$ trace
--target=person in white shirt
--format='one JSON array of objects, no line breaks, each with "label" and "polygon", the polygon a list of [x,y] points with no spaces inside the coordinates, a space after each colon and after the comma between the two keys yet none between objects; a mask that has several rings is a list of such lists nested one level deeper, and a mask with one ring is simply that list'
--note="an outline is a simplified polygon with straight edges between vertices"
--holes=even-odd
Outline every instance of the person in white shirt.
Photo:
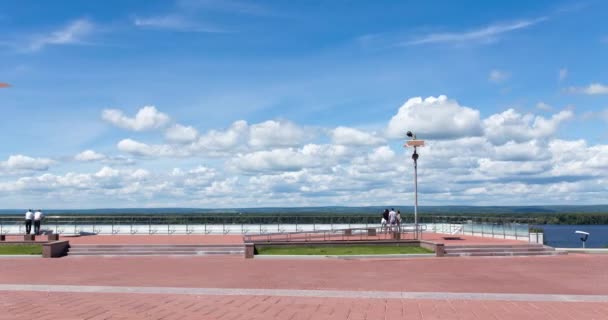
[{"label": "person in white shirt", "polygon": [[402,220],[400,210],[398,210],[396,216],[396,221],[397,227],[400,232],[401,229],[401,222]]},{"label": "person in white shirt", "polygon": [[397,215],[394,209],[395,208],[391,208],[390,212],[389,213],[389,222],[391,226],[391,230],[392,230],[392,226],[396,225],[396,215]]},{"label": "person in white shirt", "polygon": [[34,217],[34,214],[32,210],[31,209],[27,209],[29,210],[25,213],[25,220],[26,234],[28,234],[29,235],[31,231],[32,221]]},{"label": "person in white shirt", "polygon": [[45,217],[39,208],[34,214],[34,231],[36,235],[39,235],[40,233],[41,220]]}]

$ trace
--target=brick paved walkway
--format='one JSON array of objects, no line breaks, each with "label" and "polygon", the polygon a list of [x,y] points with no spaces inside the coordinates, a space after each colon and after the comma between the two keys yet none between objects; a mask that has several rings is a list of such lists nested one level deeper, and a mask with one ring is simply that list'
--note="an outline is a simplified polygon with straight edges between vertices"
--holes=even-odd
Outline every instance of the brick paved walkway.
[{"label": "brick paved walkway", "polygon": [[495,319],[604,319],[608,311],[608,303],[566,302],[522,302],[483,300],[479,301],[459,300],[372,299],[262,296],[227,296],[136,294],[78,293],[11,292],[10,294],[0,294],[1,319],[21,320],[30,319],[168,319],[291,319],[330,319],[334,320],[377,319],[474,319],[482,320]]},{"label": "brick paved walkway", "polygon": [[0,284],[20,284],[24,283],[41,284],[133,286],[208,287],[225,288],[264,288],[364,290],[442,292],[523,293],[558,294],[608,294],[608,255],[566,255],[568,256],[493,258],[482,257],[460,258],[436,258],[393,260],[341,260],[337,259],[309,260],[260,260],[237,257],[69,257],[58,259],[0,259]]},{"label": "brick paved walkway", "polygon": [[[608,255],[570,255],[549,257],[463,258],[441,258],[390,260],[248,260],[238,257],[69,257],[58,259],[0,259],[0,319],[346,319],[606,319],[608,288]],[[44,284],[52,292],[26,291],[8,285]],[[99,290],[86,293],[88,286],[111,286],[120,288],[104,292]],[[81,289],[64,292],[50,285],[75,286]],[[570,295],[583,295],[579,302],[568,302]],[[226,295],[230,289],[240,291],[242,295]],[[184,294],[172,292],[171,288],[188,292]],[[404,297],[395,297],[396,292],[405,292]],[[147,287],[161,288],[147,293]],[[369,291],[375,291],[378,297],[371,297]],[[302,290],[317,290],[313,295]],[[530,298],[525,294],[540,294]],[[348,292],[340,296],[335,292]]]}]

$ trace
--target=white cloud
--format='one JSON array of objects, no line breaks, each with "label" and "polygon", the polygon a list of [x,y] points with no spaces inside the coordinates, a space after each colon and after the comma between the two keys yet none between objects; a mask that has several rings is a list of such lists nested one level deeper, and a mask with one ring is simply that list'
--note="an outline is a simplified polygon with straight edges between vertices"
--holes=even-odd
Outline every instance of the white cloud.
[{"label": "white cloud", "polygon": [[183,149],[179,147],[175,148],[169,145],[150,145],[130,139],[122,139],[117,145],[119,150],[130,154],[138,156],[153,157],[179,157],[188,155],[188,150]]},{"label": "white cloud", "polygon": [[506,72],[499,70],[494,69],[493,71],[492,69],[488,77],[489,81],[496,83],[500,83],[508,79],[509,79],[510,75],[508,72]]},{"label": "white cloud", "polygon": [[0,167],[10,172],[19,171],[44,171],[48,170],[50,165],[54,163],[54,161],[50,159],[46,158],[33,158],[28,156],[20,155],[11,155],[6,161],[0,162]]},{"label": "white cloud", "polygon": [[292,146],[300,145],[304,141],[309,138],[309,134],[303,129],[288,121],[276,121],[270,120],[257,124],[251,125],[249,132],[249,144],[254,147]]},{"label": "white cloud", "polygon": [[106,156],[100,153],[98,153],[92,150],[85,150],[74,157],[75,160],[80,161],[86,161],[84,162],[91,161],[96,161],[106,159]]},{"label": "white cloud", "polygon": [[432,33],[412,41],[406,42],[405,45],[437,44],[446,43],[486,42],[494,41],[504,34],[518,30],[530,27],[547,19],[545,17],[529,20],[522,20],[505,24],[494,24],[482,28],[461,32]]},{"label": "white cloud", "polygon": [[133,131],[141,131],[160,128],[168,124],[170,120],[169,116],[159,111],[153,106],[145,106],[137,112],[134,118],[126,117],[121,110],[113,109],[107,109],[103,110],[102,115],[103,120],[111,123],[116,126]]},{"label": "white cloud", "polygon": [[103,178],[116,177],[120,175],[120,171],[112,168],[110,167],[104,167],[101,169],[96,173],[95,172],[95,176],[99,178]]},{"label": "white cloud", "polygon": [[[285,120],[273,120],[251,125],[244,121],[236,121],[229,128],[211,130],[199,134],[196,129],[174,123],[164,132],[166,141],[159,144],[151,140],[122,139],[117,144],[118,151],[137,156],[145,168],[124,167],[117,157],[87,149],[74,157],[80,161],[97,161],[104,166],[88,172],[91,165],[77,166],[86,172],[50,173],[39,174],[35,171],[49,170],[51,159],[14,156],[0,163],[0,199],[10,206],[17,206],[26,199],[32,199],[56,206],[147,206],[222,207],[308,205],[376,205],[400,199],[405,203],[411,202],[413,169],[410,150],[403,149],[398,141],[384,141],[383,137],[368,131],[346,127],[310,129]],[[608,144],[593,145],[585,141],[556,140],[556,133],[564,122],[573,117],[571,110],[543,116],[521,113],[511,109],[480,119],[479,111],[442,96],[409,99],[389,123],[388,129],[399,134],[392,137],[405,139],[404,131],[411,130],[427,141],[427,146],[419,150],[419,183],[421,200],[428,204],[506,204],[563,203],[577,198],[584,203],[597,203],[608,190]],[[287,136],[290,144],[279,140]]]},{"label": "white cloud", "polygon": [[385,142],[383,138],[379,137],[374,133],[368,133],[357,129],[346,127],[340,126],[331,131],[331,137],[334,144],[344,145],[361,146],[370,146],[377,145],[381,144]]},{"label": "white cloud", "polygon": [[182,32],[194,32],[213,33],[224,32],[222,29],[203,24],[198,21],[194,21],[182,15],[167,15],[163,16],[157,16],[141,18],[140,16],[133,19],[133,25],[139,28],[146,29],[166,30]]},{"label": "white cloud", "polygon": [[396,115],[392,117],[388,125],[387,136],[391,138],[405,138],[406,131],[412,131],[417,134],[420,139],[451,139],[470,136],[478,136],[482,133],[479,115],[479,111],[465,106],[461,106],[454,100],[449,100],[446,96],[442,95],[436,98],[434,97],[429,97],[423,100],[421,97],[411,98],[401,107]]},{"label": "white cloud", "polygon": [[93,32],[95,26],[88,19],[79,19],[70,23],[64,28],[45,35],[40,35],[32,38],[27,48],[32,51],[37,51],[49,45],[54,45],[77,44],[82,43],[84,38]]},{"label": "white cloud", "polygon": [[537,108],[544,111],[551,111],[553,108],[549,105],[543,102],[538,102],[536,106],[536,108]]},{"label": "white cloud", "polygon": [[599,95],[608,94],[608,86],[600,83],[593,83],[586,87],[570,87],[566,90],[571,93],[576,93],[590,95]]},{"label": "white cloud", "polygon": [[559,74],[558,77],[559,81],[562,81],[566,79],[568,75],[568,69],[566,68],[562,68],[559,70]]},{"label": "white cloud", "polygon": [[546,160],[551,156],[547,149],[547,145],[537,140],[533,140],[521,143],[510,141],[503,145],[497,146],[494,147],[495,155],[496,160],[511,161],[523,161]]},{"label": "white cloud", "polygon": [[187,143],[195,141],[198,137],[198,131],[194,128],[190,126],[184,126],[179,124],[175,124],[167,129],[165,132],[165,138],[170,141],[174,142],[183,143]]},{"label": "white cloud", "polygon": [[550,168],[550,164],[545,162],[531,161],[499,161],[483,158],[478,160],[479,166],[478,170],[489,177],[500,177],[529,174],[536,174],[541,173]]},{"label": "white cloud", "polygon": [[310,144],[298,149],[290,148],[276,149],[265,151],[260,151],[244,154],[239,154],[235,159],[231,160],[231,166],[242,172],[298,171],[304,168],[311,168],[318,167],[322,165],[329,165],[337,163],[339,159],[348,154],[348,150],[345,146],[329,145],[320,145]]},{"label": "white cloud", "polygon": [[522,142],[534,139],[548,138],[554,134],[561,123],[573,117],[572,111],[562,111],[554,115],[549,119],[539,116],[535,116],[531,114],[521,114],[513,109],[509,109],[502,113],[493,115],[483,121],[485,135],[493,144],[502,144],[509,141]]},{"label": "white cloud", "polygon": [[226,131],[210,130],[199,138],[192,146],[193,150],[204,151],[228,151],[245,145],[248,132],[248,125],[246,121],[241,120],[234,122]]}]

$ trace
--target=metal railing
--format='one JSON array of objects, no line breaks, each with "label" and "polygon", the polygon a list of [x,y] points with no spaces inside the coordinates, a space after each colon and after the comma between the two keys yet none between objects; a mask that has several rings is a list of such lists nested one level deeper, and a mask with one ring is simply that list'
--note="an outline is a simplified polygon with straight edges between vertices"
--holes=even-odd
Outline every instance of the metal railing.
[{"label": "metal railing", "polygon": [[[149,215],[115,216],[55,215],[47,216],[42,223],[42,230],[50,230],[59,234],[175,234],[235,234],[239,235],[327,231],[344,229],[375,228],[380,226],[380,215],[323,215],[278,216],[244,215],[217,216],[207,215],[192,216],[184,215]],[[428,232],[523,239],[529,236],[529,219],[515,218],[499,218],[452,216],[421,216],[418,224]],[[23,216],[0,216],[0,234],[24,233],[25,229]],[[413,217],[403,216],[403,227],[413,224]]]},{"label": "metal railing", "polygon": [[[243,236],[244,242],[249,243],[272,242],[300,242],[323,241],[346,241],[369,240],[394,240],[394,233],[400,233],[400,239],[404,239],[415,240],[415,225],[411,225],[387,226],[385,227],[381,226],[362,228],[354,228],[326,230],[291,232],[259,234],[248,234]],[[422,232],[426,231],[426,226],[419,226],[419,231]]]}]

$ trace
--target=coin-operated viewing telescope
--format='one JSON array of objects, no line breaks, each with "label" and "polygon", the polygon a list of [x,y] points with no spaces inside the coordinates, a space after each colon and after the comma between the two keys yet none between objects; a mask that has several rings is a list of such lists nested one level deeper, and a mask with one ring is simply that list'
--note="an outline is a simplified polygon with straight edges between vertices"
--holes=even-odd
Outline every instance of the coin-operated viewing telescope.
[{"label": "coin-operated viewing telescope", "polygon": [[582,242],[582,247],[585,248],[585,244],[587,240],[590,233],[582,231],[577,231],[579,230],[575,231],[576,234],[580,234],[582,235],[580,239]]}]

